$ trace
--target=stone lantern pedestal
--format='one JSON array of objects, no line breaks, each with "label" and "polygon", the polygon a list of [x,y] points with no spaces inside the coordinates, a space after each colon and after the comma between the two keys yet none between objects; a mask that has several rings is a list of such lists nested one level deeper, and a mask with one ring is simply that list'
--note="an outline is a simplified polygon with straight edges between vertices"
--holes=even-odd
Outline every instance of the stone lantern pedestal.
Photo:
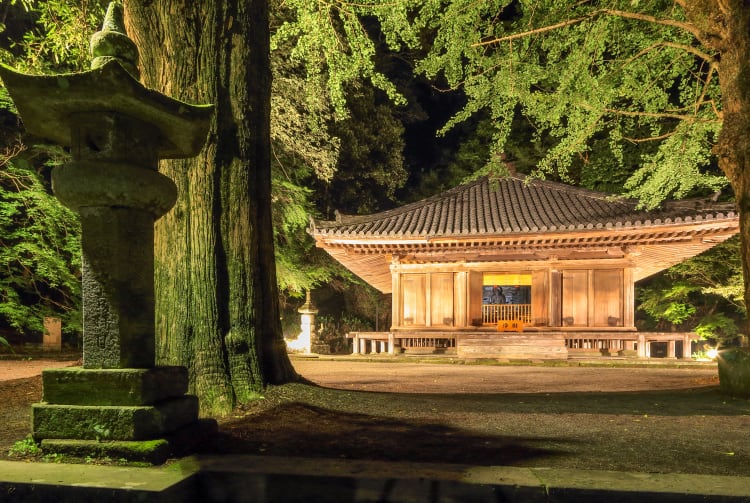
[{"label": "stone lantern pedestal", "polygon": [[188,374],[184,367],[159,367],[155,365],[154,260],[154,222],[172,208],[177,196],[175,182],[158,172],[158,159],[196,156],[205,141],[213,107],[188,105],[143,87],[136,78],[138,52],[122,26],[122,7],[113,2],[109,7],[103,29],[92,37],[93,69],[82,73],[45,76],[23,75],[0,65],[0,75],[20,114],[28,132],[70,147],[73,161],[52,171],[53,191],[60,201],[81,215],[82,238],[83,367],[43,371],[43,402],[32,407],[32,434],[45,451],[160,461],[186,445],[174,439],[196,438],[195,431],[215,427],[215,422],[198,420],[198,398],[187,394]]}]

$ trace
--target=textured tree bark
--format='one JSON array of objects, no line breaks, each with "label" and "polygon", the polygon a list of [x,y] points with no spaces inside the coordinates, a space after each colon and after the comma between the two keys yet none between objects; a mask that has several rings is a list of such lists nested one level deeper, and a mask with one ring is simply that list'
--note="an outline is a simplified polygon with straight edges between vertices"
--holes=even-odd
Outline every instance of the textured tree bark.
[{"label": "textured tree bark", "polygon": [[203,414],[227,414],[236,401],[244,402],[269,383],[283,383],[297,378],[288,358],[281,333],[270,210],[270,75],[267,0],[127,0],[124,5],[128,32],[140,49],[143,84],[176,98],[193,103],[211,103],[217,107],[206,146],[197,158],[162,162],[159,170],[176,181],[179,193],[176,207],[157,223],[155,241],[157,357],[159,363],[186,365],[190,371],[192,391],[199,395]]},{"label": "textured tree bark", "polygon": [[722,129],[714,149],[718,157],[719,166],[728,178],[735,193],[739,212],[742,261],[743,267],[745,304],[750,313],[750,2],[746,0],[690,0],[682,3],[685,8],[688,20],[702,32],[701,42],[717,51],[718,76],[721,91]]}]

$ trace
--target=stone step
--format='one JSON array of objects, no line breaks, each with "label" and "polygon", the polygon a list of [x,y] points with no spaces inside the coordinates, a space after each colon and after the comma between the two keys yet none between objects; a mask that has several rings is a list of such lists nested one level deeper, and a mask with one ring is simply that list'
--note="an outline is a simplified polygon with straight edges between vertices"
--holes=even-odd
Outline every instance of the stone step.
[{"label": "stone step", "polygon": [[42,374],[43,386],[43,402],[50,404],[73,405],[117,405],[128,406],[151,405],[169,398],[180,397],[188,391],[188,373],[186,367],[172,366],[165,366],[146,369],[87,369],[80,367],[72,367],[44,370]]},{"label": "stone step", "polygon": [[186,395],[182,397],[163,401],[155,405],[143,406],[97,406],[63,405],[41,403],[32,405],[32,428],[34,438],[38,440],[53,438],[91,440],[146,440],[158,438],[198,420],[198,400],[196,396]]}]

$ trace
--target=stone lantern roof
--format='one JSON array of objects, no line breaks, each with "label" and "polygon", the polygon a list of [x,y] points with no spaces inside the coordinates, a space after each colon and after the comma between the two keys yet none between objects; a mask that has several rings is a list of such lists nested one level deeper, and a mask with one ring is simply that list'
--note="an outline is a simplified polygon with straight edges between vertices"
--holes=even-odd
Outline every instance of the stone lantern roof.
[{"label": "stone lantern roof", "polygon": [[146,88],[136,80],[116,60],[111,60],[102,67],[82,73],[38,76],[18,73],[8,67],[0,65],[0,77],[8,88],[13,90],[13,98],[27,132],[65,146],[71,146],[73,142],[72,135],[76,114],[89,111],[106,110],[133,117],[157,127],[161,135],[155,149],[159,158],[185,158],[197,155],[204,143],[213,109],[213,105],[190,105]]},{"label": "stone lantern roof", "polygon": [[91,70],[85,72],[49,75],[31,75],[19,73],[7,66],[0,65],[0,77],[12,96],[27,131],[32,134],[64,146],[74,145],[79,114],[105,111],[131,117],[158,130],[153,147],[157,158],[184,158],[197,156],[205,141],[214,107],[210,105],[194,105],[185,103],[144,87],[137,79],[138,52],[136,46],[126,35],[122,19],[122,6],[113,1],[109,6],[102,30],[94,34],[91,41],[91,50],[94,57]]}]

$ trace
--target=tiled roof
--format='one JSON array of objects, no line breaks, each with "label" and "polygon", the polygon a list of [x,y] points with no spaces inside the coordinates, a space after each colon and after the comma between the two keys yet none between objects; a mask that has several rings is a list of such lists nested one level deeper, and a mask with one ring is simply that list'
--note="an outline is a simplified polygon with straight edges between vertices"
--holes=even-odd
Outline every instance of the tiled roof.
[{"label": "tiled roof", "polygon": [[638,210],[636,201],[553,182],[514,175],[492,181],[485,177],[424,200],[381,213],[359,216],[339,215],[336,221],[314,221],[311,233],[317,236],[371,238],[408,238],[480,235],[499,235],[609,228],[631,228],[695,222],[714,219],[736,218],[733,205],[712,203],[705,200],[672,201],[663,205],[661,209],[649,211]]}]

